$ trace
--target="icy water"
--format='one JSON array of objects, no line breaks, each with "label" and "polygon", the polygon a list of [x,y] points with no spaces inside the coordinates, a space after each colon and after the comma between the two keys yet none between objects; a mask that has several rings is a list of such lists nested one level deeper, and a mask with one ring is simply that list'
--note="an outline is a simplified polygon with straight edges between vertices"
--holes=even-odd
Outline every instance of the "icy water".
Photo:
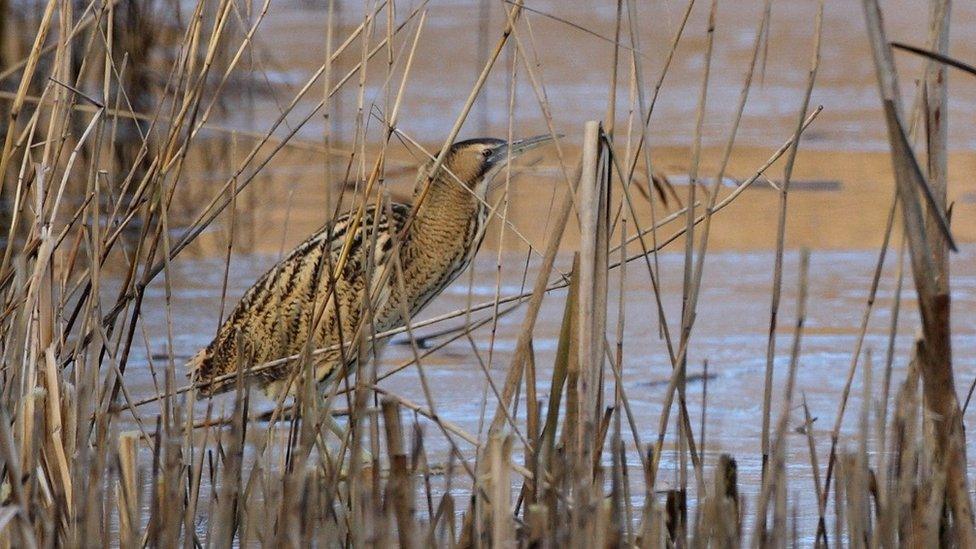
[{"label": "icy water", "polygon": [[[738,459],[740,487],[753,505],[758,494],[761,459],[759,454],[766,338],[773,257],[772,252],[716,253],[707,260],[704,287],[689,357],[689,375],[701,374],[703,361],[708,361],[705,464],[714,466],[720,453],[730,453]],[[808,314],[796,387],[797,402],[804,396],[815,420],[813,432],[823,464],[829,448],[829,439],[877,257],[876,251],[814,252],[811,259]],[[490,355],[493,379],[500,384],[515,348],[521,313],[500,318],[493,347],[488,327],[475,331],[473,345],[462,338],[422,361],[439,414],[472,434],[480,431],[486,382],[476,352],[486,363]],[[665,343],[659,338],[650,287],[643,264],[631,263],[626,282],[626,327],[624,337],[624,387],[645,444],[655,438],[670,369]],[[171,281],[179,290],[172,302],[176,357],[184,357],[207,343],[215,330],[220,301],[222,263],[218,260],[194,260],[175,263]],[[976,263],[971,260],[974,248],[968,245],[954,264],[953,313],[955,369],[962,392],[976,374]],[[815,524],[816,510],[806,437],[791,431],[804,422],[801,408],[790,411],[789,472],[803,531]],[[873,356],[874,398],[879,398],[895,278],[893,258],[889,258],[864,346]],[[451,287],[421,317],[426,318],[494,298],[494,261],[487,252],[476,262],[473,286],[463,279]],[[537,357],[539,398],[546,402],[565,291],[555,291],[545,300],[534,340]],[[798,253],[787,253],[773,407],[778,418],[792,339]],[[666,309],[671,319],[680,317],[682,254],[667,253],[660,256]],[[905,292],[894,364],[894,384],[902,380],[913,332],[917,325],[912,292]],[[236,258],[228,297],[237,297],[275,258],[266,256]],[[382,386],[428,407],[414,366],[381,382]],[[127,376],[128,389],[137,395],[152,395],[154,390],[142,353],[136,353]],[[447,461],[448,444],[435,426],[421,418],[431,463],[442,465]],[[856,435],[862,402],[862,375],[856,376],[844,426],[844,435]],[[384,352],[378,369],[382,373],[413,358],[400,336]],[[154,353],[165,354],[165,320],[162,314],[151,314],[144,319]],[[687,405],[696,431],[701,420],[703,382],[689,382]],[[144,311],[164,311],[165,293],[158,285],[148,292]],[[674,453],[668,452],[659,489],[676,484]],[[500,290],[503,296],[524,290],[517,276],[507,276]],[[417,331],[418,337],[464,323],[460,318]],[[640,468],[638,454],[630,451],[630,466]],[[261,397],[255,407],[269,410],[273,405]],[[458,440],[470,457],[474,448]],[[489,420],[495,400],[488,396]],[[512,263],[521,263],[525,258],[508,256]],[[616,305],[612,307],[609,318],[616,319]],[[565,256],[559,266],[568,269]],[[851,437],[848,448],[857,449]]]},{"label": "icy water", "polygon": [[[564,131],[580,127],[585,120],[605,117],[617,6],[616,0],[582,1],[536,0],[527,2],[517,41],[534,68],[536,80],[544,86],[557,129]],[[401,108],[400,129],[424,141],[442,139],[459,112],[506,18],[500,3],[480,0],[432,1]],[[825,104],[822,122],[808,134],[806,147],[824,150],[887,151],[887,143],[860,2],[827,2],[818,82],[811,104]],[[756,80],[740,132],[743,143],[770,146],[793,130],[810,64],[817,1],[785,0],[774,2],[763,76]],[[295,91],[325,58],[326,0],[288,0],[274,5],[258,33],[257,67],[278,90]],[[721,145],[732,122],[764,2],[757,0],[718,3],[705,133],[706,144]],[[655,144],[687,147],[692,140],[704,62],[709,2],[697,0],[657,102],[651,124]],[[634,31],[648,102],[688,3],[668,0],[661,2],[633,2],[637,22]],[[462,133],[469,136],[507,132],[512,58],[524,59],[505,49]],[[911,0],[884,1],[886,29],[890,40],[922,45],[926,42],[927,3]],[[528,71],[521,67],[516,70],[515,130],[538,133],[547,129]],[[976,20],[976,6],[969,3],[954,5],[950,53],[959,60],[976,60],[976,45],[971,36],[971,22]],[[976,88],[963,73],[952,73],[951,108],[961,116],[976,107]],[[354,84],[339,94],[336,136],[352,136],[356,123],[351,110],[359,92]],[[339,26],[336,43],[363,21],[364,3],[337,2]],[[365,99],[384,105],[385,52],[373,59],[374,72],[366,81]],[[950,142],[959,150],[976,146],[976,129],[961,118],[951,128]],[[910,54],[896,53],[906,99],[921,63]],[[621,53],[618,117],[625,121],[630,67]],[[360,61],[362,47],[354,47],[340,58],[340,75]],[[316,116],[298,135],[316,140],[322,136],[324,121]],[[268,101],[257,114],[257,128],[264,116],[277,115],[277,104]],[[621,40],[627,48],[631,42],[625,1]],[[385,38],[386,20],[378,21],[372,45]],[[417,2],[397,2],[398,15],[405,18]],[[247,125],[242,112],[236,123]],[[308,104],[321,99],[316,93]]]},{"label": "icy water", "polygon": [[[805,136],[796,167],[797,184],[791,196],[773,406],[777,417],[792,340],[799,246],[812,247],[808,312],[796,388],[816,419],[813,430],[823,465],[877,257],[893,189],[873,71],[858,3],[828,3],[822,68],[812,102],[826,108]],[[740,486],[753,506],[759,487],[761,409],[775,237],[776,193],[758,184],[716,218],[689,356],[689,375],[699,374],[708,360],[705,460],[710,467],[724,451],[738,459]],[[325,220],[321,156],[286,149],[242,197],[225,311],[279,256]],[[435,147],[458,112],[479,69],[479,44],[493,44],[503,19],[498,4],[490,6],[486,35],[472,23],[482,12],[479,2],[433,3],[401,114],[401,129]],[[127,388],[138,398],[155,394],[147,357],[162,365],[168,352],[167,323],[172,322],[174,356],[178,363],[209,342],[219,322],[227,217],[172,265],[172,316],[167,320],[163,285],[151,285],[142,311],[149,349],[136,346],[126,376]],[[729,175],[740,180],[751,174],[792,132],[805,82],[816,1],[775,2],[765,76],[752,93]],[[976,374],[976,189],[972,179],[976,131],[968,118],[976,102],[976,85],[952,74],[950,197],[956,203],[952,220],[957,239],[967,243],[953,258],[953,349],[958,389],[963,395]],[[567,134],[571,154],[583,120],[603,118],[606,109],[609,44],[530,11],[531,30],[519,38],[540,71],[558,130]],[[260,132],[323,59],[326,15],[319,2],[276,3],[258,36],[258,71],[270,87],[243,111],[232,108],[223,123]],[[500,318],[493,345],[486,327],[423,360],[439,414],[477,435],[484,409],[494,410],[478,355],[499,382],[512,358],[522,311]],[[654,440],[670,368],[644,262],[629,263],[625,283],[624,385],[644,443]],[[706,3],[699,2],[651,120],[652,153],[659,168],[678,179],[687,174],[703,60]],[[703,173],[714,174],[748,61],[761,2],[721,3],[706,124]],[[539,261],[529,261],[525,282],[526,244],[510,231],[500,239],[495,224],[470,276],[465,274],[421,315],[423,319],[529,289]],[[541,248],[548,233],[549,208],[560,188],[552,154],[536,157],[513,183],[510,220],[533,246]],[[641,5],[639,33],[647,82],[654,82],[685,5],[677,1]],[[461,136],[507,133],[510,53],[505,54]],[[880,388],[895,281],[895,251],[890,252],[864,345],[873,358],[875,386]],[[539,398],[546,400],[565,294],[562,289],[547,296],[535,334]],[[789,435],[789,473],[803,532],[814,525],[813,487],[805,436]],[[604,36],[612,36],[616,2],[552,2],[528,2],[533,9],[557,14]],[[682,257],[680,240],[659,256],[665,307],[672,331],[680,318]],[[912,0],[885,2],[891,38],[922,44],[924,15]],[[527,74],[516,73],[515,134],[532,135],[547,130]],[[901,382],[917,322],[913,292],[905,290],[895,355],[893,383]],[[205,197],[233,170],[232,164],[190,170],[194,196]],[[355,85],[338,97],[332,126],[339,140],[354,129]],[[382,382],[384,387],[427,406],[414,366]],[[862,403],[861,373],[855,378],[843,434],[855,434]],[[962,23],[955,28],[951,51],[961,59],[976,59],[975,43]],[[434,427],[421,418],[432,462],[445,463],[446,442]],[[380,373],[412,358],[409,346],[390,344],[381,357]],[[689,383],[688,402],[692,426],[701,422],[703,382]],[[362,18],[362,6],[342,5],[338,36],[344,36]],[[382,60],[365,83],[367,101],[382,101]],[[319,115],[298,132],[298,139],[321,142],[325,124]],[[571,227],[557,265],[565,273],[577,243]],[[389,181],[394,196],[404,196],[411,176],[406,168]],[[972,4],[954,6],[954,21],[976,21]],[[668,453],[660,489],[675,482],[673,452]],[[918,62],[899,53],[899,69],[917,75]],[[611,279],[611,326],[617,317],[616,273]],[[462,324],[457,318],[417,332],[419,336]],[[627,103],[627,69],[622,69],[620,99]],[[346,68],[359,60],[360,49],[341,58]],[[802,409],[792,409],[790,428],[802,424]],[[651,223],[645,203],[637,209],[642,224]],[[407,167],[413,160],[401,150],[392,154]],[[503,263],[500,288],[495,285],[496,259]],[[193,213],[200,206],[191,196],[186,207]],[[631,446],[631,466],[640,465]],[[779,165],[769,175],[782,177]],[[460,442],[469,457],[474,449]]]}]

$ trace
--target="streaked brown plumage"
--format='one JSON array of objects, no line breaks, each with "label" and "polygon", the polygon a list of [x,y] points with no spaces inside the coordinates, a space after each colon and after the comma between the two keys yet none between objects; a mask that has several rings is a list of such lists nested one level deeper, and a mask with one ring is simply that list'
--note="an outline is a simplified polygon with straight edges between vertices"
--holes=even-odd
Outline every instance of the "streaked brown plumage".
[{"label": "streaked brown plumage", "polygon": [[[322,349],[342,344],[342,348],[315,356],[315,375],[319,382],[329,379],[345,365],[346,373],[353,370],[362,351],[354,343],[363,329],[366,336],[401,326],[406,320],[401,313],[405,308],[411,318],[418,313],[468,266],[481,244],[487,219],[485,200],[488,184],[508,158],[549,140],[545,136],[510,143],[497,139],[476,139],[454,143],[410,225],[411,205],[394,203],[380,208],[367,207],[355,233],[345,262],[332,290],[332,276],[356,212],[343,214],[306,240],[266,273],[245,294],[219,330],[215,339],[189,361],[190,376],[197,382],[212,382],[201,387],[202,394],[217,394],[234,386],[234,379],[214,380],[243,368],[302,353],[312,336],[311,349]],[[283,390],[292,393],[298,385],[291,380],[295,362],[285,366],[262,370],[254,376],[270,396],[279,396]],[[359,327],[364,318],[367,292],[372,310],[372,326]],[[420,170],[415,200],[429,172],[429,164]],[[393,259],[398,250],[399,262]]]}]

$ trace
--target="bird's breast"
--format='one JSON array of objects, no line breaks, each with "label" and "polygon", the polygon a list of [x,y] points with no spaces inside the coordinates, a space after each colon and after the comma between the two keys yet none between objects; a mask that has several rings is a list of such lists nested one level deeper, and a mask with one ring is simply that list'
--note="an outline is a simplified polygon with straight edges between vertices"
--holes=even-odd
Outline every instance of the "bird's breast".
[{"label": "bird's breast", "polygon": [[412,312],[417,312],[461,274],[474,258],[483,239],[486,220],[486,210],[481,206],[475,213],[456,220],[442,219],[420,229],[413,237],[407,251],[404,282],[408,287],[408,295],[416,296],[409,308]]}]

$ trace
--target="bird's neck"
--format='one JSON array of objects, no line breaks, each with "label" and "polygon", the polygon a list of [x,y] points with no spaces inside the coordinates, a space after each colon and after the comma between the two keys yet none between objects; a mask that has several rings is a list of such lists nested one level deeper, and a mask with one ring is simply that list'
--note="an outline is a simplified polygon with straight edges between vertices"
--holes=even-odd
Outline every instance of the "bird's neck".
[{"label": "bird's neck", "polygon": [[422,187],[415,192],[414,201],[422,200],[417,216],[417,223],[438,225],[436,224],[466,222],[482,211],[483,199],[479,200],[472,190],[455,181],[450,182],[438,180],[432,183],[425,197],[421,197]]},{"label": "bird's neck", "polygon": [[[465,250],[471,246],[471,240],[484,220],[486,210],[483,206],[483,201],[476,197],[471,190],[456,182],[435,181],[431,185],[418,210],[411,230],[411,244],[424,254],[433,253],[448,255]],[[415,201],[421,199],[421,191],[419,188],[414,197]]]}]

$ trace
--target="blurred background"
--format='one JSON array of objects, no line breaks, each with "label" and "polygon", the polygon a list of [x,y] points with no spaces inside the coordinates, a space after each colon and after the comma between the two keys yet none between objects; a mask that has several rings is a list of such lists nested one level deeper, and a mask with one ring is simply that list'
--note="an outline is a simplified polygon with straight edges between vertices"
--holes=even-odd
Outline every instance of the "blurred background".
[{"label": "blurred background", "polygon": [[[325,94],[322,76],[292,110],[285,109],[294,96],[378,4],[370,1],[276,0],[265,11],[257,0],[235,3],[224,37],[217,46],[211,85],[215,87],[242,37],[255,21],[260,21],[250,46],[219,92],[208,126],[192,150],[177,200],[192,205],[229,177],[255,142],[285,110],[278,138],[295,132],[289,143],[259,174],[260,182],[241,195],[243,223],[238,248],[270,253],[295,244],[323,222],[326,201],[339,195],[342,181],[355,181],[357,169],[347,153],[358,147],[375,151],[383,139],[382,114],[388,100],[386,48],[370,60],[364,79],[349,73],[363,58],[363,44],[357,40],[339,54],[328,76],[333,84],[350,75],[322,110],[304,120]],[[791,199],[787,246],[854,250],[878,246],[893,188],[884,123],[860,5],[852,2],[827,2],[821,62],[811,102],[825,109],[804,134]],[[543,93],[554,130],[566,134],[566,147],[578,144],[583,121],[606,118],[618,2],[572,2],[539,0],[527,3],[520,33],[503,51],[461,132],[461,137],[498,136],[523,136],[549,132],[539,97]],[[503,27],[506,4],[491,0],[431,2],[402,99],[397,128],[431,150],[442,144]],[[733,180],[744,180],[793,133],[810,66],[816,1],[776,1],[727,174]],[[164,100],[173,62],[196,3],[167,0],[125,1],[115,9],[115,36],[126,94],[118,105],[150,117]],[[705,56],[708,2],[694,5],[655,104],[648,129],[652,166],[679,185],[687,183]],[[719,3],[702,139],[701,178],[716,174],[752,53],[763,2],[736,1]],[[617,91],[616,130],[623,134],[641,98],[648,106],[688,4],[670,1],[633,4],[633,29],[623,27]],[[976,83],[971,76],[950,72],[950,201],[954,202],[953,230],[960,242],[976,239],[976,184],[972,179],[976,128],[970,118],[976,104]],[[756,250],[773,246],[771,209],[777,202],[772,187],[758,183],[717,220],[711,243],[719,249]],[[547,228],[537,206],[551,202],[558,162],[550,149],[519,169],[508,213],[529,241],[541,242]],[[42,1],[4,0],[2,58],[9,63],[26,58],[44,7]],[[927,9],[910,0],[884,2],[887,29],[891,40],[925,45]],[[394,137],[385,180],[395,197],[408,198],[419,154]],[[976,5],[961,3],[953,7],[950,53],[961,60],[976,59],[976,46],[966,31],[976,17]],[[923,64],[915,55],[895,52],[906,103],[914,97]],[[406,25],[396,47],[408,46],[415,28],[417,1],[396,3],[396,26]],[[119,162],[138,151],[138,131],[122,119],[116,134]],[[387,23],[384,10],[372,26],[366,49],[373,49],[385,38]],[[6,70],[0,90],[16,91],[16,71]],[[89,89],[100,89],[101,73],[87,68]],[[204,237],[193,250],[223,246]],[[775,181],[782,177],[780,164],[766,174]],[[332,47],[326,45],[332,5]],[[394,62],[401,71],[406,56],[401,50]],[[639,90],[631,85],[636,70],[642,83]],[[85,48],[74,48],[79,68]],[[324,152],[327,142],[334,150],[330,161]],[[79,1],[76,8],[80,18],[87,3]],[[497,246],[494,230],[487,243]],[[633,61],[629,49],[640,50]]]}]

